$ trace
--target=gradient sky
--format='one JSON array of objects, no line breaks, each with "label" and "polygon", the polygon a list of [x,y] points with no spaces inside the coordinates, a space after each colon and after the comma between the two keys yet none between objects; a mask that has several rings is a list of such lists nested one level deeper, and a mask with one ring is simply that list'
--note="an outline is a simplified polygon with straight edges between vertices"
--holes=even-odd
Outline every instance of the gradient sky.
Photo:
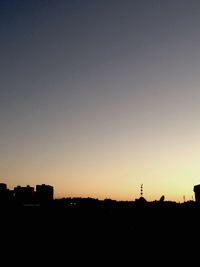
[{"label": "gradient sky", "polygon": [[186,200],[192,199],[194,185],[200,182],[200,2],[192,0],[129,0],[28,0],[0,0],[0,180],[12,188],[17,185],[33,185],[45,183],[55,186],[55,197],[71,196],[92,197],[101,199],[108,198],[123,200],[133,200],[140,196],[140,184],[144,183],[144,197],[148,200],[159,199],[164,193],[166,200],[183,201],[183,194]]}]

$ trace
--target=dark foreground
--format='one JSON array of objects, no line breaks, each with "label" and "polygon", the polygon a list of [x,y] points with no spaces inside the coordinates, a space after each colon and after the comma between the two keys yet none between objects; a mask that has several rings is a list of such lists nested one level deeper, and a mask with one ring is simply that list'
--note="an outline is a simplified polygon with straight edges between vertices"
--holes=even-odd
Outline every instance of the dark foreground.
[{"label": "dark foreground", "polygon": [[[175,255],[178,256],[177,251],[181,250],[184,256],[184,250],[188,250],[192,246],[199,249],[200,215],[200,206],[194,203],[183,204],[165,203],[149,203],[138,205],[131,203],[121,204],[91,205],[83,204],[85,205],[67,206],[54,203],[46,206],[31,206],[1,207],[1,243],[3,248],[6,252],[15,253],[19,256],[29,256],[32,260],[42,257],[49,263],[54,257],[59,262],[63,257],[67,260],[75,262],[90,260],[95,257],[97,262],[92,266],[100,266],[96,263],[108,257],[114,260],[121,258],[127,259],[132,258],[140,260],[145,260],[147,253],[151,252],[151,255],[165,255],[165,261]],[[196,241],[198,246],[194,245]]]}]

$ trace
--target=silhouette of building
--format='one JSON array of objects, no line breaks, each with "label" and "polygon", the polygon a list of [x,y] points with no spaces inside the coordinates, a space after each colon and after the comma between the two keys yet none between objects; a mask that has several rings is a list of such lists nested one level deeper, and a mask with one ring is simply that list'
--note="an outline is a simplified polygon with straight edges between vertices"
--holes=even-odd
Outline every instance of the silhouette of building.
[{"label": "silhouette of building", "polygon": [[195,199],[196,202],[200,202],[200,183],[199,185],[195,185],[194,187]]},{"label": "silhouette of building", "polygon": [[1,205],[2,203],[4,204],[8,202],[11,198],[11,193],[9,189],[7,189],[7,185],[4,183],[0,183],[0,201]]},{"label": "silhouette of building", "polygon": [[4,191],[7,190],[7,185],[4,183],[0,183],[0,191]]},{"label": "silhouette of building", "polygon": [[35,195],[34,188],[28,185],[25,187],[23,187],[19,186],[15,187],[13,192],[15,201],[22,204],[27,204],[34,203],[35,197]]},{"label": "silhouette of building", "polygon": [[52,201],[54,197],[54,190],[53,186],[43,184],[41,185],[37,185],[36,188],[36,198],[39,203],[46,203]]}]

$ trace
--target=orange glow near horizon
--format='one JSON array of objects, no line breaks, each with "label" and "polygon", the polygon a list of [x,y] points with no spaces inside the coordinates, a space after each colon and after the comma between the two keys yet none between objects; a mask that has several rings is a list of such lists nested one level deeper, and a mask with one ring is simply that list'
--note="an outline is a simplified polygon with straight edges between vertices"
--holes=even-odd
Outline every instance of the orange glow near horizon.
[{"label": "orange glow near horizon", "polygon": [[2,19],[0,30],[1,75],[0,82],[0,182],[6,183],[9,188],[19,185],[51,184],[55,189],[55,197],[89,197],[102,199],[109,198],[119,200],[134,200],[140,197],[140,185],[144,183],[144,196],[148,201],[158,200],[163,194],[166,200],[182,202],[184,195],[186,202],[194,197],[193,186],[200,183],[200,52],[200,1],[167,1],[33,1],[19,1],[13,0],[1,5]]}]

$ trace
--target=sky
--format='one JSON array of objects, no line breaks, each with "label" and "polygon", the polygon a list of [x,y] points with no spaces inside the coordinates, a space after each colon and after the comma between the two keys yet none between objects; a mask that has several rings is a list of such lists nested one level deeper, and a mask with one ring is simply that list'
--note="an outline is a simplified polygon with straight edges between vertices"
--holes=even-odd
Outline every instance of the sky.
[{"label": "sky", "polygon": [[17,185],[34,185],[43,183],[53,185],[55,189],[55,197],[90,197],[102,199],[109,198],[120,200],[133,200],[140,197],[140,185],[143,184],[144,197],[150,201],[159,199],[164,194],[166,200],[182,202],[185,195],[185,201],[193,199],[193,186],[200,183],[200,15],[200,2],[196,0],[78,0],[0,0],[0,181],[6,183],[10,189]]}]

